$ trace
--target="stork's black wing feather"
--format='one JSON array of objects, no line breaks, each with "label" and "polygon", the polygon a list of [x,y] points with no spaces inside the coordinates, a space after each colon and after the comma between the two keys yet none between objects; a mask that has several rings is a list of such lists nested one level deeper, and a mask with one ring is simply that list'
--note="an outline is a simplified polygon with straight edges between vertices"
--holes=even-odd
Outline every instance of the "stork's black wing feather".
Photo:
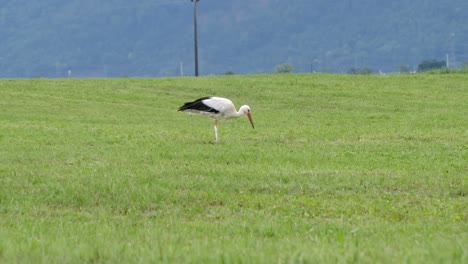
[{"label": "stork's black wing feather", "polygon": [[186,102],[183,106],[179,107],[178,111],[193,110],[205,112],[219,113],[219,111],[213,108],[206,105],[201,101],[212,98],[210,97],[202,97],[204,98],[200,98],[192,102]]}]

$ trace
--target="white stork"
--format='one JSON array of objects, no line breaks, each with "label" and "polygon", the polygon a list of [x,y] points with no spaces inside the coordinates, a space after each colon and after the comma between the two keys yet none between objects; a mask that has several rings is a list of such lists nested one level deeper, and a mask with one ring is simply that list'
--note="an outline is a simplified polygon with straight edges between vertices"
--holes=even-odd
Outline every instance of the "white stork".
[{"label": "white stork", "polygon": [[231,100],[225,98],[219,97],[204,97],[191,102],[186,102],[183,106],[179,107],[178,111],[190,112],[208,116],[209,117],[214,119],[215,143],[219,142],[218,141],[218,119],[220,118],[224,120],[232,118],[237,118],[242,116],[245,114],[247,115],[252,126],[254,129],[254,125],[249,105],[244,105],[239,108],[239,111],[236,111],[235,107]]}]

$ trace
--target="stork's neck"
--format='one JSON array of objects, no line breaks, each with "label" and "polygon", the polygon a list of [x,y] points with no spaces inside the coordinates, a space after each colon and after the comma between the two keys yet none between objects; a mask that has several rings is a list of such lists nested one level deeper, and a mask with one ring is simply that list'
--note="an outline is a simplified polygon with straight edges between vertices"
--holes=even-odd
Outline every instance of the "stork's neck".
[{"label": "stork's neck", "polygon": [[237,111],[234,115],[234,117],[238,118],[243,116],[245,114],[242,108],[240,108],[239,111]]},{"label": "stork's neck", "polygon": [[242,105],[237,112],[234,113],[234,117],[241,117],[248,111],[249,107],[246,105]]}]

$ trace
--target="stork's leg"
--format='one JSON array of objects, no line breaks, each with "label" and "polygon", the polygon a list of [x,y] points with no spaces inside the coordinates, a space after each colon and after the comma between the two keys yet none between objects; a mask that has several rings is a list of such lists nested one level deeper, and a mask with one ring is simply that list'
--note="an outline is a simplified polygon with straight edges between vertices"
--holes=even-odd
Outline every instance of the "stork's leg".
[{"label": "stork's leg", "polygon": [[214,123],[215,139],[215,143],[219,142],[218,141],[218,119],[215,119]]}]

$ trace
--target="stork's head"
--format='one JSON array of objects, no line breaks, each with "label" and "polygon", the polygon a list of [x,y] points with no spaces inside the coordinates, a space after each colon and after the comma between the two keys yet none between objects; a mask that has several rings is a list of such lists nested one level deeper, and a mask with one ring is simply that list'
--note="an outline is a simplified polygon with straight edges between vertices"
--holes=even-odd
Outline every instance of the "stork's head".
[{"label": "stork's head", "polygon": [[243,105],[242,107],[241,105],[240,112],[242,112],[242,113],[247,115],[252,126],[254,129],[254,124],[252,118],[250,107],[247,105]]}]

